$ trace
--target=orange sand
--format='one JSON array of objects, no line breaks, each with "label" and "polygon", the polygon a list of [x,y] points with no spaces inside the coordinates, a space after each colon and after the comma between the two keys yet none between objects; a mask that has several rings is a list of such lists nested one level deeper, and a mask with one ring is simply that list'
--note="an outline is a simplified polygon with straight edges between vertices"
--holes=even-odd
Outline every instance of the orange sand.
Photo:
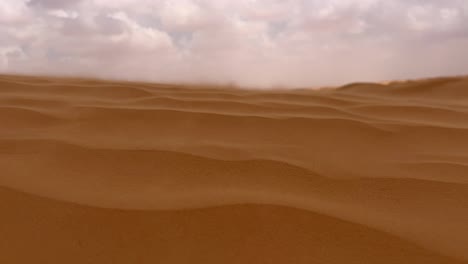
[{"label": "orange sand", "polygon": [[435,263],[468,263],[468,78],[444,78],[387,84],[353,84],[334,89],[257,91],[218,87],[208,88],[79,79],[14,76],[2,75],[0,83],[0,263],[327,263]]}]

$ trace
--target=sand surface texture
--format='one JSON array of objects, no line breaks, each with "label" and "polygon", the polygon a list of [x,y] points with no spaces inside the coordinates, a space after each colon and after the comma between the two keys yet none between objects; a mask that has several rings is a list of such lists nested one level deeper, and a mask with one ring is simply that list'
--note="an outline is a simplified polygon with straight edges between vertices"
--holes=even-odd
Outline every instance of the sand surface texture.
[{"label": "sand surface texture", "polygon": [[468,78],[443,78],[387,84],[352,84],[337,89],[256,91],[224,88],[189,87],[125,82],[2,75],[0,82],[0,263],[298,263],[422,263],[426,264],[468,263]]}]

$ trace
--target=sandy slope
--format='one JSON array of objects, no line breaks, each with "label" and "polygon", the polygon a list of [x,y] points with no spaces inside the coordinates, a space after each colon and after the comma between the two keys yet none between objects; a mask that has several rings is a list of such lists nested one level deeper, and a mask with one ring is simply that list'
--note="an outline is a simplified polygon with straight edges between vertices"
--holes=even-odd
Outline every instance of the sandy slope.
[{"label": "sandy slope", "polygon": [[140,83],[108,82],[91,80],[35,77],[0,76],[0,263],[468,263],[468,78],[445,78],[388,84],[352,84],[340,88],[314,91],[302,90],[251,91],[222,88],[186,87]]}]

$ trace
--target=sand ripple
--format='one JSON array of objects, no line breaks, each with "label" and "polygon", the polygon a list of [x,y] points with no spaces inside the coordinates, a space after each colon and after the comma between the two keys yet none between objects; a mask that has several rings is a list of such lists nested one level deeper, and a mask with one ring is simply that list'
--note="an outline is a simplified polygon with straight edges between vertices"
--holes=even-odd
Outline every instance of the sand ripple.
[{"label": "sand ripple", "polygon": [[140,83],[110,82],[90,80],[38,77],[0,76],[0,206],[2,213],[0,224],[0,262],[5,263],[46,263],[390,263],[468,263],[468,89],[467,78],[449,78],[381,84],[352,84],[338,89],[257,91],[212,87],[188,87]]}]

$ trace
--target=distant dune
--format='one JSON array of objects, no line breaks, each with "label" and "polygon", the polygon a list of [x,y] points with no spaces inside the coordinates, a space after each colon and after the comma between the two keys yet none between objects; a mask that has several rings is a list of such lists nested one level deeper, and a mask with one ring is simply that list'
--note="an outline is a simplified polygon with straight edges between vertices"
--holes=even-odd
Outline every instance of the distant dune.
[{"label": "distant dune", "polygon": [[0,83],[0,263],[282,263],[324,263],[422,263],[426,264],[468,263],[468,77],[444,78],[383,84],[359,83],[331,89],[262,91],[217,87],[195,87],[129,82],[2,75]]}]

